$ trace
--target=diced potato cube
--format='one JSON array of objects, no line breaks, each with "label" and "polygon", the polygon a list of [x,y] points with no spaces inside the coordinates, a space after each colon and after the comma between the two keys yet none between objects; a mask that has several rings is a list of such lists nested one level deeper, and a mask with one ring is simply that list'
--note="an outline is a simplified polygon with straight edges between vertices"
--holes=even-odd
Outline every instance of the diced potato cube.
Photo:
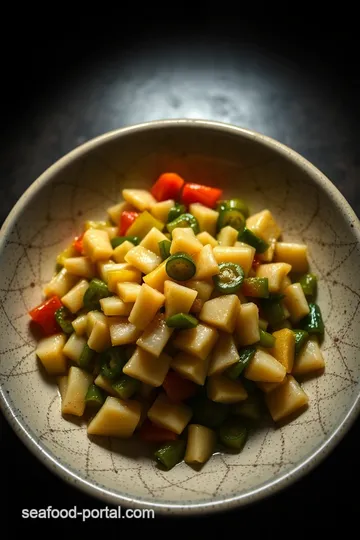
[{"label": "diced potato cube", "polygon": [[134,210],[134,209],[130,204],[125,201],[112,206],[107,209],[107,213],[110,219],[115,225],[119,224],[120,217],[123,211],[128,210]]},{"label": "diced potato cube", "polygon": [[210,299],[212,293],[214,289],[214,285],[212,281],[190,280],[185,283],[185,285],[189,288],[195,290],[198,294],[196,298],[202,301],[202,303],[203,303]]},{"label": "diced potato cube", "polygon": [[246,224],[247,228],[251,230],[254,234],[258,236],[267,242],[269,242],[272,240],[277,240],[281,234],[281,229],[276,222],[273,216],[269,210],[267,209],[255,214],[246,219]]},{"label": "diced potato cube", "polygon": [[259,323],[259,310],[256,304],[252,302],[248,302],[248,303],[240,305],[236,322],[236,334],[239,346],[245,346],[253,344],[260,340]]},{"label": "diced potato cube", "polygon": [[164,292],[164,285],[165,281],[170,280],[169,276],[167,275],[166,268],[166,261],[163,261],[154,271],[144,276],[143,279],[144,283],[145,283],[152,288],[157,290],[162,293]]},{"label": "diced potato cube", "polygon": [[183,352],[179,352],[173,359],[171,363],[171,368],[178,373],[183,377],[192,381],[199,385],[204,385],[207,374],[209,362],[209,358],[202,359],[191,355],[187,353]]},{"label": "diced potato cube", "polygon": [[185,463],[192,464],[202,464],[208,461],[215,449],[216,441],[216,433],[212,430],[204,426],[197,424],[192,424],[188,426],[188,433],[186,450],[184,458]]},{"label": "diced potato cube", "polygon": [[152,206],[151,210],[151,214],[157,219],[165,224],[168,220],[168,215],[171,208],[175,205],[175,201],[171,199],[169,199],[164,201],[158,202]]},{"label": "diced potato cube", "polygon": [[96,377],[96,378],[94,382],[96,385],[111,395],[117,397],[118,395],[114,389],[113,389],[111,384],[108,379],[107,379],[100,374]]},{"label": "diced potato cube", "polygon": [[128,321],[127,317],[113,317],[109,319],[109,326],[111,341],[112,345],[115,346],[129,344],[136,342],[139,337],[142,331],[134,325]]},{"label": "diced potato cube", "polygon": [[61,409],[63,414],[69,414],[77,416],[82,416],[85,410],[86,403],[85,402],[85,397],[88,389],[93,380],[93,376],[80,368],[73,366],[69,370],[66,392],[62,401],[62,405]]},{"label": "diced potato cube", "polygon": [[235,294],[229,294],[212,299],[205,302],[199,316],[200,320],[228,333],[233,333],[235,328],[237,318],[240,307],[240,302],[238,298]]},{"label": "diced potato cube", "polygon": [[214,346],[218,338],[218,332],[213,328],[199,323],[195,328],[180,331],[174,340],[173,343],[175,347],[196,357],[205,360]]},{"label": "diced potato cube", "polygon": [[126,303],[117,296],[112,296],[106,298],[100,299],[100,305],[103,312],[106,316],[128,316],[130,313],[134,303]]},{"label": "diced potato cube", "polygon": [[248,365],[245,369],[244,376],[248,379],[257,382],[282,382],[286,375],[286,368],[271,355],[262,350],[258,349]]},{"label": "diced potato cube", "polygon": [[265,397],[266,404],[273,419],[276,422],[283,419],[297,411],[300,411],[308,402],[308,397],[297,381],[291,375],[287,375],[285,382],[269,393]]},{"label": "diced potato cube", "polygon": [[248,395],[243,385],[240,380],[232,380],[222,375],[214,375],[216,376],[209,377],[207,381],[207,394],[209,398],[213,401],[221,403],[236,403],[247,399]]},{"label": "diced potato cube", "polygon": [[113,251],[108,234],[107,232],[99,229],[89,229],[84,233],[83,240],[83,248],[84,254],[88,257],[94,262],[101,260],[105,260],[109,259],[112,255]]},{"label": "diced potato cube", "polygon": [[111,227],[106,227],[104,230],[108,233],[109,237],[110,240],[118,236],[118,227],[113,227],[109,226]]},{"label": "diced potato cube", "polygon": [[255,249],[250,246],[227,247],[223,246],[218,246],[212,249],[216,260],[218,263],[227,262],[231,262],[235,263],[239,265],[243,268],[245,275],[247,276],[252,266],[253,261],[255,253]]},{"label": "diced potato cube", "polygon": [[214,256],[212,247],[209,243],[208,245],[204,246],[197,256],[196,259],[196,273],[194,277],[197,280],[206,280],[219,273],[219,269],[218,264]]},{"label": "diced potato cube", "polygon": [[266,264],[262,264],[257,268],[256,273],[256,277],[268,278],[268,283],[269,291],[274,293],[279,292],[284,278],[291,270],[291,266],[286,263],[270,263]]},{"label": "diced potato cube", "polygon": [[[130,303],[134,303],[139,295],[141,289],[141,285],[137,283],[129,282],[119,282],[117,285],[117,291],[119,296],[123,302]],[[130,313],[126,313],[127,315]]]},{"label": "diced potato cube", "polygon": [[87,431],[89,435],[98,435],[122,438],[130,438],[133,434],[139,422],[141,413],[141,404],[135,400],[123,400],[109,396],[105,402],[91,421],[88,426]]},{"label": "diced potato cube", "polygon": [[295,375],[305,375],[311,373],[315,371],[322,370],[325,366],[325,361],[317,340],[316,337],[311,337],[307,342],[302,348],[299,354],[297,355],[292,372]]},{"label": "diced potato cube", "polygon": [[290,314],[290,318],[292,323],[296,323],[308,314],[310,310],[308,303],[300,283],[295,283],[290,285],[285,289],[284,294],[286,295],[284,299],[284,303]]},{"label": "diced potato cube", "polygon": [[280,291],[280,293],[283,293],[288,286],[292,284],[290,277],[287,275],[286,275],[283,280],[281,284]]},{"label": "diced potato cube", "polygon": [[293,273],[294,272],[304,273],[307,272],[309,268],[308,255],[308,247],[306,244],[302,244],[282,242],[277,242],[275,249],[274,260],[277,262],[285,262],[291,265]]},{"label": "diced potato cube", "polygon": [[129,316],[129,322],[133,324],[139,329],[144,330],[154,317],[157,312],[164,303],[165,301],[165,296],[145,283],[142,286],[131,312]]},{"label": "diced potato cube", "polygon": [[157,255],[160,255],[159,245],[158,244],[162,241],[167,240],[167,238],[157,227],[152,227],[150,230],[142,240],[139,245],[153,252]]},{"label": "diced potato cube", "polygon": [[166,318],[178,313],[189,313],[191,307],[193,303],[197,296],[197,292],[194,290],[174,282],[166,280],[164,284],[165,306],[165,314]]},{"label": "diced potato cube", "polygon": [[82,309],[83,305],[83,298],[85,293],[89,286],[89,282],[87,280],[83,279],[74,286],[66,295],[61,298],[61,302],[72,312],[70,313],[75,313]]},{"label": "diced potato cube", "polygon": [[276,339],[275,344],[271,351],[272,355],[286,368],[287,373],[291,373],[293,366],[295,351],[295,338],[294,333],[289,329],[285,328],[280,330],[276,331],[272,334]]},{"label": "diced potato cube", "polygon": [[179,228],[174,229],[172,233],[172,241],[170,251],[171,255],[178,252],[185,252],[191,256],[196,256],[200,252],[203,247],[201,243],[196,237],[192,228]]},{"label": "diced potato cube", "polygon": [[134,353],[125,365],[123,369],[123,373],[152,386],[157,387],[161,386],[165,378],[170,366],[171,358],[168,354],[161,353],[158,358],[140,347],[137,347]]},{"label": "diced potato cube", "polygon": [[[115,292],[117,291],[117,284],[124,282],[134,282],[140,284],[142,280],[142,276],[140,271],[136,268],[126,263],[122,264],[117,264],[112,267],[106,272],[107,280],[107,284],[110,291]],[[118,267],[122,266],[122,268]]]},{"label": "diced potato cube", "polygon": [[97,270],[99,274],[101,279],[105,282],[107,282],[107,271],[109,270],[110,266],[114,266],[116,264],[115,262],[111,260],[106,260],[108,261],[98,261],[96,264]]},{"label": "diced potato cube", "polygon": [[72,320],[72,325],[76,334],[79,336],[81,336],[85,334],[87,329],[87,313],[79,315],[76,319]]},{"label": "diced potato cube", "polygon": [[239,358],[238,352],[233,336],[227,333],[221,333],[216,344],[214,349],[211,355],[211,359],[209,368],[208,372],[208,376],[220,374],[232,365],[238,362]]},{"label": "diced potato cube", "polygon": [[[258,259],[262,262],[272,262],[274,258],[275,251],[276,245],[276,240],[272,240],[269,242],[269,246],[268,248],[264,253],[258,254]],[[282,261],[285,262],[287,261]]]},{"label": "diced potato cube", "polygon": [[220,244],[218,242],[212,235],[211,236],[208,232],[204,231],[196,235],[196,237],[203,245],[204,246],[208,244],[210,244],[212,248]]},{"label": "diced potato cube", "polygon": [[116,262],[117,263],[124,263],[126,254],[132,249],[133,249],[134,245],[133,243],[127,240],[126,240],[116,247],[113,252],[113,258]]},{"label": "diced potato cube", "polygon": [[56,379],[58,386],[61,398],[61,401],[63,401],[65,396],[68,384],[68,375],[64,375],[62,376],[58,376]]},{"label": "diced potato cube", "polygon": [[146,190],[140,189],[125,189],[122,191],[122,195],[126,202],[127,202],[142,212],[143,211],[151,209],[157,202],[150,192]]},{"label": "diced potato cube", "polygon": [[111,346],[111,340],[109,327],[107,323],[101,321],[97,321],[94,326],[88,339],[87,343],[90,349],[94,350],[99,353],[105,350]]},{"label": "diced potato cube", "polygon": [[71,274],[82,277],[91,279],[95,274],[95,266],[88,257],[73,257],[65,259],[64,265],[65,269]]},{"label": "diced potato cube", "polygon": [[160,355],[166,345],[172,334],[175,328],[169,328],[167,325],[163,314],[158,313],[145,329],[143,333],[137,341],[136,344],[143,349],[157,357]]},{"label": "diced potato cube", "polygon": [[63,332],[40,339],[37,345],[35,352],[47,372],[52,375],[62,374],[66,372],[68,363],[67,358],[63,352],[63,348],[66,341],[66,336]]},{"label": "diced potato cube", "polygon": [[143,239],[154,226],[161,231],[162,231],[164,227],[164,223],[158,220],[153,216],[146,210],[140,214],[130,226],[127,231],[127,236],[137,236]]},{"label": "diced potato cube", "polygon": [[148,274],[154,270],[160,265],[162,261],[161,257],[157,255],[153,252],[147,249],[140,245],[133,247],[125,256],[125,261],[132,265],[143,273]]},{"label": "diced potato cube", "polygon": [[107,319],[105,315],[101,311],[93,310],[87,313],[87,325],[86,332],[89,337],[96,323],[99,321],[105,324],[107,324]]},{"label": "diced potato cube", "polygon": [[176,404],[169,400],[165,394],[161,392],[148,412],[148,417],[153,423],[178,434],[181,434],[191,419],[192,415],[192,411],[191,408],[183,404]]},{"label": "diced potato cube", "polygon": [[200,230],[207,232],[214,237],[216,233],[216,227],[219,214],[218,212],[205,206],[200,203],[194,203],[189,205],[189,212],[198,220]]},{"label": "diced potato cube", "polygon": [[257,382],[256,385],[259,388],[265,393],[268,393],[272,391],[280,385],[284,383],[286,380],[286,376],[283,381],[278,383],[261,382]]},{"label": "diced potato cube", "polygon": [[94,229],[99,229],[104,230],[111,225],[110,224],[108,221],[100,220],[86,220],[84,224],[84,229],[85,231],[91,228]]},{"label": "diced potato cube", "polygon": [[69,338],[66,343],[63,349],[63,353],[71,360],[78,363],[80,357],[84,347],[86,343],[86,338],[79,336],[74,332]]},{"label": "diced potato cube", "polygon": [[226,226],[221,229],[217,236],[217,239],[220,246],[226,246],[224,247],[234,246],[237,240],[239,232],[237,230],[230,226]]},{"label": "diced potato cube", "polygon": [[78,276],[73,275],[68,272],[65,268],[62,268],[51,280],[50,282],[46,284],[43,290],[44,294],[48,297],[54,296],[63,297],[79,280]]}]

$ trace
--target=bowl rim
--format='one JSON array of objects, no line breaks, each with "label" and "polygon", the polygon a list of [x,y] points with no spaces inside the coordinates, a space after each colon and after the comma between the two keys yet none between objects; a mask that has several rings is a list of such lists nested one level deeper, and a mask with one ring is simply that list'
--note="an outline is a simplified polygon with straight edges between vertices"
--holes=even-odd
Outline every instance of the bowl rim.
[{"label": "bowl rim", "polygon": [[[177,515],[181,514],[196,515],[212,512],[221,512],[262,500],[293,484],[320,464],[336,447],[355,422],[360,412],[360,393],[356,396],[352,405],[340,422],[320,445],[303,458],[294,468],[244,493],[213,502],[188,504],[168,504],[114,493],[80,476],[78,472],[63,464],[44,446],[18,416],[6,397],[2,384],[0,384],[0,408],[8,422],[25,447],[51,472],[85,494],[98,500],[116,506],[124,504],[125,508],[140,509],[152,509],[162,515]],[[157,120],[134,124],[106,132],[85,142],[61,157],[49,167],[26,189],[10,211],[0,230],[0,259],[3,251],[7,232],[12,228],[23,209],[43,186],[58,172],[80,157],[112,140],[123,137],[132,133],[164,128],[176,128],[180,127],[218,131],[247,139],[270,149],[283,158],[299,167],[310,176],[317,186],[326,191],[344,210],[344,217],[353,228],[353,233],[360,244],[360,222],[352,207],[335,185],[313,164],[293,149],[271,137],[247,128],[227,123],[203,119],[192,119],[181,118]]]}]

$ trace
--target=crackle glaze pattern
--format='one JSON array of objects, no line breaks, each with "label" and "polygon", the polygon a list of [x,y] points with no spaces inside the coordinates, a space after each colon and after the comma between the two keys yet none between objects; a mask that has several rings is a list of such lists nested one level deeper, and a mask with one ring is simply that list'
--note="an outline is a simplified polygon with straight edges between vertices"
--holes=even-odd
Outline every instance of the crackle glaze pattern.
[{"label": "crackle glaze pattern", "polygon": [[[22,198],[3,227],[0,247],[1,265],[0,294],[0,378],[3,410],[20,437],[51,469],[81,488],[110,502],[137,506],[154,504],[162,511],[205,511],[233,506],[266,495],[307,471],[338,441],[357,413],[360,373],[360,256],[358,220],[335,189],[320,173],[291,151],[260,135],[219,125],[191,121],[158,123],[111,134],[76,150],[45,173]],[[242,453],[238,455],[216,455],[198,472],[183,464],[166,473],[159,470],[141,446],[133,442],[87,437],[85,421],[63,419],[60,413],[60,398],[56,385],[42,370],[34,354],[36,339],[30,329],[27,311],[42,300],[42,286],[52,277],[56,255],[80,229],[84,220],[104,217],[106,207],[117,202],[122,188],[148,186],[160,172],[172,169],[189,180],[221,185],[227,194],[240,195],[249,201],[253,212],[268,207],[284,230],[284,239],[305,242],[309,246],[311,267],[319,277],[319,300],[325,320],[326,332],[322,348],[326,361],[325,375],[305,381],[303,385],[310,399],[309,409],[292,423],[276,428],[268,425],[252,435]]]}]

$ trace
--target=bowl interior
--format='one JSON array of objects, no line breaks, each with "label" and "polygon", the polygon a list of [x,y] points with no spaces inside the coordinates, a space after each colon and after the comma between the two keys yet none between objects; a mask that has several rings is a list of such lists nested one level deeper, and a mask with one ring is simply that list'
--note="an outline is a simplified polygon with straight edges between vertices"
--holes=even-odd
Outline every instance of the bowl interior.
[{"label": "bowl interior", "polygon": [[[276,485],[290,479],[295,470],[305,471],[315,454],[322,455],[324,443],[342,436],[338,429],[354,406],[359,393],[360,301],[360,257],[358,225],[350,222],[355,218],[331,188],[324,188],[320,182],[321,175],[290,152],[276,148],[257,135],[194,122],[179,124],[174,123],[116,133],[88,144],[51,168],[23,198],[8,221],[1,243],[0,328],[0,381],[4,398],[3,407],[14,428],[33,451],[62,476],[89,491],[114,503],[151,504],[198,510],[236,504],[270,492]],[[325,374],[303,382],[310,404],[307,411],[291,423],[278,428],[265,426],[253,434],[241,454],[215,455],[199,472],[183,464],[168,472],[161,472],[149,457],[145,448],[128,441],[88,439],[85,422],[61,418],[60,399],[56,384],[45,375],[34,355],[36,340],[29,327],[28,310],[42,301],[42,286],[53,276],[55,257],[80,230],[84,219],[100,219],[106,216],[106,208],[119,201],[123,187],[148,187],[160,173],[167,170],[177,171],[187,180],[221,186],[227,195],[238,195],[249,201],[252,212],[268,207],[282,226],[284,240],[305,242],[309,245],[311,268],[319,277],[319,302],[325,319],[326,333],[322,348],[326,361]]]}]

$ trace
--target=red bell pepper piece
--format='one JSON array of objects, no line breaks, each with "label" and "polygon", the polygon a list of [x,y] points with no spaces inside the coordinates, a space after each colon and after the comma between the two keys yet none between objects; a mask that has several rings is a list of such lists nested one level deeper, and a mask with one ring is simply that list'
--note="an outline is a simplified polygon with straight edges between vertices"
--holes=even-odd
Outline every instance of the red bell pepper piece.
[{"label": "red bell pepper piece", "polygon": [[175,372],[169,371],[167,374],[163,383],[163,387],[169,399],[175,402],[180,402],[191,397],[196,393],[197,389],[197,385],[189,380],[185,379]]},{"label": "red bell pepper piece", "polygon": [[184,187],[182,194],[182,202],[187,205],[194,203],[200,203],[210,208],[214,208],[218,200],[222,198],[223,191],[220,189],[198,184],[191,183],[187,183]]},{"label": "red bell pepper piece", "polygon": [[151,192],[155,199],[160,202],[165,200],[172,199],[178,200],[181,190],[185,182],[177,173],[168,173],[164,173],[161,175],[159,177],[151,188]]},{"label": "red bell pepper piece", "polygon": [[150,442],[160,442],[172,440],[176,440],[178,438],[177,434],[171,431],[161,427],[154,424],[147,418],[142,425],[139,431],[139,435],[142,440]]},{"label": "red bell pepper piece", "polygon": [[80,236],[76,236],[72,244],[75,249],[79,254],[83,254],[83,240],[84,234],[83,232]]},{"label": "red bell pepper piece", "polygon": [[139,213],[134,211],[123,211],[120,217],[119,230],[119,235],[121,236],[125,236],[127,231],[131,225],[139,215]]},{"label": "red bell pepper piece", "polygon": [[57,323],[55,319],[55,312],[64,305],[62,303],[58,296],[53,296],[28,312],[33,321],[39,325],[45,335],[51,335],[60,332],[61,330]]}]

